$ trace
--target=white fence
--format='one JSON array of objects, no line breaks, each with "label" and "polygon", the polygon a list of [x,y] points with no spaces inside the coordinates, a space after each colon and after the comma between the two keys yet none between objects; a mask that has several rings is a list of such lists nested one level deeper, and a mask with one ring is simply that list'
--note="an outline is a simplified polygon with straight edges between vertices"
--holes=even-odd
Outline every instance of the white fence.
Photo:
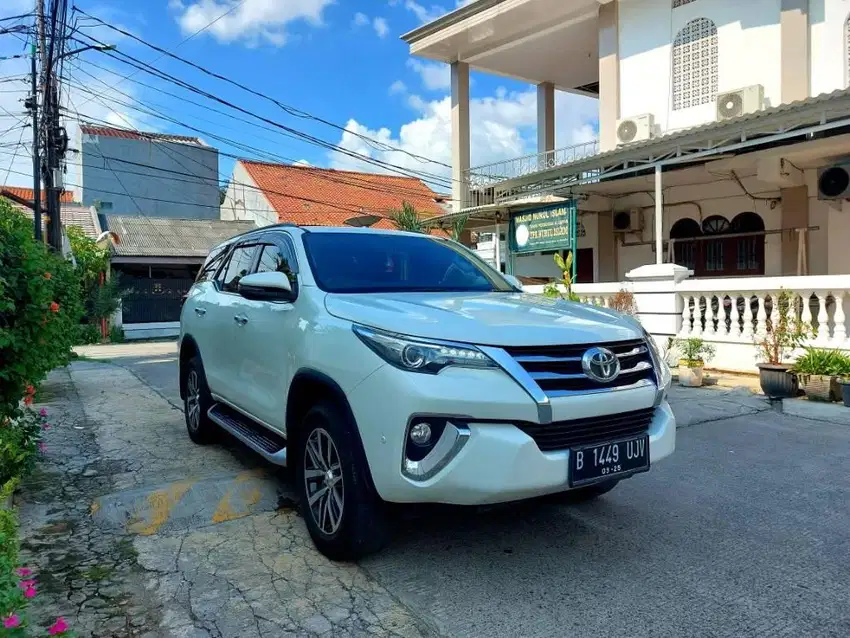
[{"label": "white fence", "polygon": [[[743,372],[755,372],[757,350],[755,344],[759,336],[767,333],[778,317],[779,294],[786,293],[798,319],[810,328],[806,345],[825,348],[850,350],[848,318],[850,314],[850,275],[739,278],[635,281],[576,285],[572,288],[582,302],[609,307],[612,299],[621,289],[634,293],[640,319],[662,346],[672,338],[699,337],[715,345],[717,355],[708,365],[719,369]],[[542,294],[542,286],[528,286],[525,291]]]}]

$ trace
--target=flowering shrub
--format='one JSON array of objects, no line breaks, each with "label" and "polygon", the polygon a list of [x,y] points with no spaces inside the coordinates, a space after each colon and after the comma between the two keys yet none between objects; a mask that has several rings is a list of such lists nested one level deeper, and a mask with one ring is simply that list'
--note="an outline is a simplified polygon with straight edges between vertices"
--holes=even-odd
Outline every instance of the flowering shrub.
[{"label": "flowering shrub", "polygon": [[19,403],[25,395],[28,386],[35,386],[42,381],[50,370],[68,362],[82,312],[80,279],[72,264],[33,239],[32,221],[11,207],[5,200],[0,199],[0,422],[19,417]]},{"label": "flowering shrub", "polygon": [[[25,407],[18,410],[16,416],[4,419],[0,424],[0,486],[13,478],[25,476],[31,469],[41,445],[42,432],[50,427],[47,421],[47,412],[43,409],[37,412],[28,405],[33,395],[28,393],[25,398]],[[33,393],[35,389],[30,386]]]}]

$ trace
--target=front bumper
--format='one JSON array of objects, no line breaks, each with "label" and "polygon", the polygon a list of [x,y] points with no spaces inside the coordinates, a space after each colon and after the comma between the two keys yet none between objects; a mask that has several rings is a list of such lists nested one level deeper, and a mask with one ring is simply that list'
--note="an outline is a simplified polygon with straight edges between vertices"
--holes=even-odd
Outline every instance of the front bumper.
[{"label": "front bumper", "polygon": [[[401,503],[441,503],[465,505],[491,504],[535,497],[568,489],[569,450],[541,452],[534,440],[510,422],[538,422],[537,405],[517,383],[502,371],[448,368],[437,375],[414,374],[384,365],[349,394],[349,401],[357,422],[376,489],[384,500]],[[426,480],[414,480],[403,473],[402,468],[407,423],[415,415],[453,416],[468,423],[469,437],[460,450],[435,474]],[[552,400],[553,421],[563,421],[651,408],[656,398],[655,387],[645,387],[597,394],[579,395]],[[649,428],[650,460],[652,464],[670,455],[675,449],[675,419],[668,403],[664,400],[657,408]]]}]

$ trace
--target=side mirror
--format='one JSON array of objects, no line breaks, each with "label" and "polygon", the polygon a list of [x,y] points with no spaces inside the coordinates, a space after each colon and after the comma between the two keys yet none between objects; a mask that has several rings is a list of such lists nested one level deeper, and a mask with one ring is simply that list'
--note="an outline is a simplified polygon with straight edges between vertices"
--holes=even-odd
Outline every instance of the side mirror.
[{"label": "side mirror", "polygon": [[256,273],[244,276],[239,280],[238,287],[239,294],[247,299],[271,301],[291,301],[295,298],[292,285],[286,273],[276,272],[270,272]]},{"label": "side mirror", "polygon": [[518,278],[512,275],[505,274],[504,277],[509,283],[520,291],[524,290],[523,289],[523,285]]}]

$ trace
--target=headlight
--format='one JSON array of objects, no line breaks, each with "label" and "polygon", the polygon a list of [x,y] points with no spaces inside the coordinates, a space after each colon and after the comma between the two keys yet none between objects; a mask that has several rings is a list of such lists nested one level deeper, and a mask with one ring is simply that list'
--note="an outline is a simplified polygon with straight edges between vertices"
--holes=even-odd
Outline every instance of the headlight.
[{"label": "headlight", "polygon": [[392,365],[403,370],[432,374],[436,374],[446,367],[453,366],[476,368],[497,368],[496,364],[485,354],[473,346],[448,342],[426,341],[355,325],[352,330],[367,346],[383,359]]},{"label": "headlight", "polygon": [[648,332],[644,330],[644,338],[650,350],[654,365],[659,389],[666,391],[672,383],[672,375],[665,358],[662,354],[654,338]]}]

